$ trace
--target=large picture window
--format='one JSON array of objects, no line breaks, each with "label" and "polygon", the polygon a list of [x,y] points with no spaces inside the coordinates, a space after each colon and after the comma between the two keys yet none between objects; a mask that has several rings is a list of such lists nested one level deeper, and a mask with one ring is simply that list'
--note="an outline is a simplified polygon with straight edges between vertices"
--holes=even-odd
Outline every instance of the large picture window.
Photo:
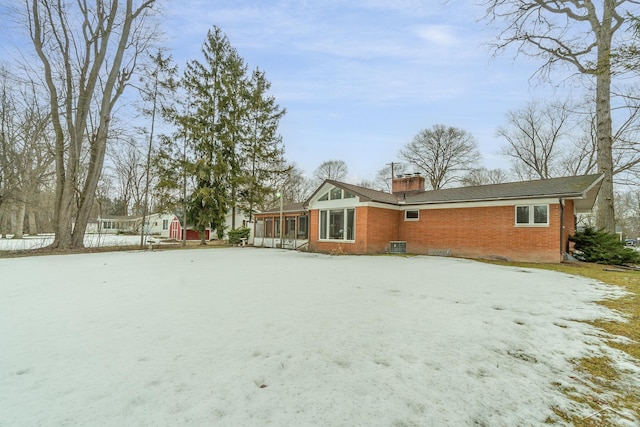
[{"label": "large picture window", "polygon": [[351,208],[352,209],[343,209],[321,210],[320,213],[320,222],[319,227],[320,239],[325,240],[355,240],[355,209]]},{"label": "large picture window", "polygon": [[546,205],[524,205],[516,206],[516,226],[547,226],[549,223],[549,207]]}]

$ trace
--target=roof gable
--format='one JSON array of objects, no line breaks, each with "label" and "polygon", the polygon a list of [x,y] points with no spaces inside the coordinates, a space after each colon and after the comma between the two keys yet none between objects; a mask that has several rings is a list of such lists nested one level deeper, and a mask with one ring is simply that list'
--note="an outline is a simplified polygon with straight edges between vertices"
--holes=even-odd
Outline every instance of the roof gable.
[{"label": "roof gable", "polygon": [[369,201],[391,204],[397,204],[398,200],[398,197],[392,194],[355,185],[333,180],[326,179],[307,200],[306,206],[318,196],[324,193],[324,191],[329,191],[331,187],[337,187],[352,193],[359,198],[360,202],[371,202]]}]

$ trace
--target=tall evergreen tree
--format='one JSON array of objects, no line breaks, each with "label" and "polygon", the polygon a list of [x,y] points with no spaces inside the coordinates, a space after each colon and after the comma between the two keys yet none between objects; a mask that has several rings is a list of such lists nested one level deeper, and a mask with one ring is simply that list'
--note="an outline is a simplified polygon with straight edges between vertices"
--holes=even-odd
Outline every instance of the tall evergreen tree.
[{"label": "tall evergreen tree", "polygon": [[188,217],[200,234],[202,244],[205,243],[205,228],[216,229],[219,237],[223,235],[226,214],[232,196],[230,186],[236,165],[235,142],[239,133],[236,127],[236,114],[240,114],[237,98],[241,90],[245,67],[242,59],[230,44],[228,38],[217,26],[209,31],[202,50],[204,62],[193,60],[188,63],[182,82],[190,101],[188,106],[189,116],[178,120],[185,125],[193,145],[194,161],[191,168],[195,178],[195,184],[188,207]]},{"label": "tall evergreen tree", "polygon": [[277,104],[275,98],[268,93],[271,86],[263,71],[256,69],[252,74],[249,87],[247,126],[248,132],[244,147],[245,157],[245,168],[247,177],[242,200],[246,211],[251,217],[256,206],[262,205],[267,197],[273,192],[268,183],[273,181],[273,176],[287,173],[290,168],[284,163],[284,148],[281,137],[278,132],[279,121],[287,112]]},{"label": "tall evergreen tree", "polygon": [[[270,184],[274,175],[285,173],[282,140],[277,130],[279,121],[286,112],[276,104],[274,97],[268,94],[270,84],[262,71],[256,70],[248,78],[246,65],[220,29],[215,26],[208,34],[202,50],[204,58],[202,62],[193,60],[188,63],[181,84],[186,100],[182,111],[167,110],[172,122],[180,128],[173,138],[163,138],[163,148],[157,158],[157,164],[162,169],[159,190],[163,192],[165,201],[170,199],[169,194],[178,194],[179,182],[184,182],[189,176],[190,190],[187,199],[188,221],[200,232],[201,242],[205,244],[205,230],[209,227],[216,230],[219,239],[223,237],[227,213],[230,209],[234,219],[236,210],[240,209],[250,214],[267,196],[275,191]],[[179,152],[177,141],[183,141],[182,157]],[[181,165],[177,165],[179,157],[183,159]],[[235,228],[233,219],[230,227]]]}]

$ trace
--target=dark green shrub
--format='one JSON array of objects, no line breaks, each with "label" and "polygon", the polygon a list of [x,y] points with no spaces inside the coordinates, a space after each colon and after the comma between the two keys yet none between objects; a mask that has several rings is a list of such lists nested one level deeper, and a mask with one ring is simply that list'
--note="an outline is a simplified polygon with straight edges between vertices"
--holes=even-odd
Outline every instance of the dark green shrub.
[{"label": "dark green shrub", "polygon": [[614,265],[631,264],[640,262],[640,254],[634,250],[624,246],[617,235],[598,230],[588,226],[584,231],[579,232],[569,238],[570,241],[574,242],[576,251],[575,257],[583,261]]},{"label": "dark green shrub", "polygon": [[246,227],[241,227],[239,228],[233,229],[228,232],[229,243],[232,244],[240,244],[242,238],[248,239],[250,234],[250,228]]}]

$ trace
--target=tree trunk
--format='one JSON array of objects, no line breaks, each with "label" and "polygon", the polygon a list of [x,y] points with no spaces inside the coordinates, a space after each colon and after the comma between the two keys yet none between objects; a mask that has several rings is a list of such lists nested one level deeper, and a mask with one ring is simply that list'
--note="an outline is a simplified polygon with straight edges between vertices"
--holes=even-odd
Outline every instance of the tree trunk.
[{"label": "tree trunk", "polygon": [[36,215],[34,208],[29,208],[28,213],[28,222],[29,234],[30,236],[34,236],[38,234],[37,228]]},{"label": "tree trunk", "polygon": [[12,218],[13,222],[12,226],[13,230],[13,239],[22,239],[24,231],[24,221],[26,210],[26,201],[20,201],[18,207],[17,211],[12,214]]},{"label": "tree trunk", "polygon": [[611,233],[615,233],[615,214],[613,185],[612,130],[611,107],[611,76],[610,53],[612,36],[611,31],[612,16],[609,7],[604,6],[602,24],[595,36],[599,39],[598,50],[598,62],[596,78],[596,109],[598,154],[597,158],[598,172],[605,174],[596,204],[596,227]]},{"label": "tree trunk", "polygon": [[7,216],[6,211],[1,213],[0,214],[0,238],[5,239],[7,238],[7,226],[6,228],[7,220]]}]

